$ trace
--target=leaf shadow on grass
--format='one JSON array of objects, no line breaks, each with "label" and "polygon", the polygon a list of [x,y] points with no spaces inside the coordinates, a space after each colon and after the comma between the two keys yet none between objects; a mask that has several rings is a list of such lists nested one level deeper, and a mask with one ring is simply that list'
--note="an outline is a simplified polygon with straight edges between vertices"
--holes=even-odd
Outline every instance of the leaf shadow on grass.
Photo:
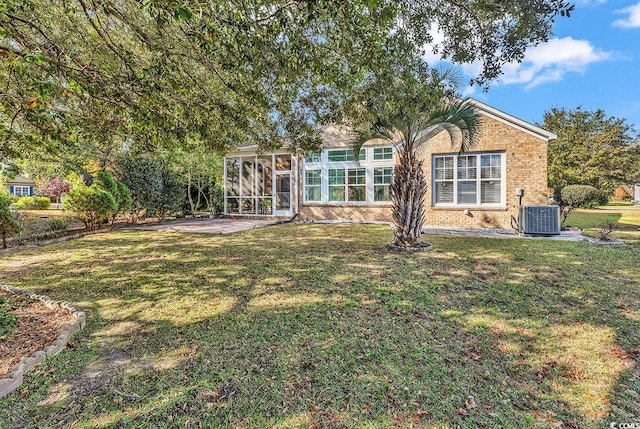
[{"label": "leaf shadow on grass", "polygon": [[[282,226],[220,238],[178,234],[122,233],[97,236],[11,256],[15,264],[5,271],[5,281],[80,304],[89,312],[89,325],[79,338],[79,346],[40,367],[27,383],[28,397],[5,399],[5,421],[31,428],[43,425],[103,427],[158,425],[255,426],[407,426],[414,423],[466,427],[551,425],[561,420],[593,427],[615,407],[622,418],[638,410],[632,399],[625,398],[626,383],[637,374],[638,306],[637,276],[623,265],[629,250],[608,249],[596,252],[567,243],[545,244],[512,240],[476,240],[432,238],[438,251],[423,255],[393,255],[381,250],[391,234],[385,228],[366,226]],[[230,399],[219,400],[219,392],[234,392]]]}]

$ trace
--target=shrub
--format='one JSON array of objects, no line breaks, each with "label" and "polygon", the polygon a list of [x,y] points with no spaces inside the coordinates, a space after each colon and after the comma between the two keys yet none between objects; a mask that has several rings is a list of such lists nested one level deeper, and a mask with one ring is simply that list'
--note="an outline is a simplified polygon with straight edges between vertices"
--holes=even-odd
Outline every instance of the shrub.
[{"label": "shrub", "polygon": [[84,223],[86,227],[92,228],[106,221],[111,214],[117,210],[117,202],[112,194],[93,184],[89,187],[83,186],[79,186],[70,191],[65,202],[67,209],[74,213],[75,216]]},{"label": "shrub", "polygon": [[24,196],[19,198],[15,203],[15,207],[21,210],[45,210],[49,208],[51,203],[50,199],[48,197],[40,196]]},{"label": "shrub", "polygon": [[[571,212],[576,208],[594,208],[602,205],[603,198],[603,194],[594,187],[586,185],[569,185],[556,188],[554,192],[554,199],[561,208],[564,223]],[[604,195],[605,205],[608,196]]]},{"label": "shrub", "polygon": [[10,209],[11,201],[11,196],[7,194],[0,193],[0,234],[2,237],[3,248],[7,248],[7,239],[10,235],[15,233],[20,230],[20,226],[13,216]]},{"label": "shrub", "polygon": [[182,204],[186,197],[185,189],[179,178],[166,161],[162,159],[145,156],[135,157],[128,153],[119,155],[116,161],[117,178],[126,185],[129,190],[132,201],[132,217],[153,216],[165,217],[180,209]]},{"label": "shrub", "polygon": [[47,220],[47,232],[58,233],[63,233],[67,231],[68,227],[68,223],[66,219],[61,217],[54,217],[56,218],[51,218]]},{"label": "shrub", "polygon": [[617,226],[616,222],[609,219],[604,222],[596,227],[596,231],[598,234],[598,238],[603,241],[608,241],[612,239],[611,234],[615,230]]}]

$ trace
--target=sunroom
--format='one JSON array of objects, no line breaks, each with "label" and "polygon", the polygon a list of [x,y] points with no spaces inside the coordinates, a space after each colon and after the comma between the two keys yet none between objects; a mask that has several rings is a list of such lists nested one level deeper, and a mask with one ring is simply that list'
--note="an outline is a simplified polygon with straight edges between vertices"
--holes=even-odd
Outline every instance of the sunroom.
[{"label": "sunroom", "polygon": [[225,214],[230,215],[261,216],[291,216],[294,212],[296,198],[295,185],[296,157],[289,153],[259,154],[248,152],[230,155],[225,158],[224,170],[225,184],[224,204]]}]

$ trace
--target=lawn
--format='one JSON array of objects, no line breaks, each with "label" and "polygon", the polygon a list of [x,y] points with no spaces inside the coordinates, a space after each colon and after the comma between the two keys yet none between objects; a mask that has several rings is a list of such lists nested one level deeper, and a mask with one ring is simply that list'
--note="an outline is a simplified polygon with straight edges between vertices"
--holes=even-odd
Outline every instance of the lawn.
[{"label": "lawn", "polygon": [[73,346],[30,372],[21,389],[0,402],[0,427],[323,427],[559,427],[608,427],[611,421],[628,422],[640,419],[640,272],[638,268],[640,246],[599,246],[583,243],[542,240],[427,237],[436,247],[432,252],[413,255],[388,253],[383,246],[392,236],[388,227],[377,225],[281,225],[225,236],[129,231],[112,232],[5,255],[0,260],[0,281],[74,303],[88,314],[87,328],[73,338]]},{"label": "lawn", "polygon": [[598,236],[597,227],[608,221],[615,222],[615,229],[612,236],[623,240],[632,244],[640,244],[640,206],[617,204],[619,205],[610,205],[590,210],[582,209],[576,210],[570,214],[565,223],[566,226],[571,226],[583,229],[585,235],[596,237]]}]

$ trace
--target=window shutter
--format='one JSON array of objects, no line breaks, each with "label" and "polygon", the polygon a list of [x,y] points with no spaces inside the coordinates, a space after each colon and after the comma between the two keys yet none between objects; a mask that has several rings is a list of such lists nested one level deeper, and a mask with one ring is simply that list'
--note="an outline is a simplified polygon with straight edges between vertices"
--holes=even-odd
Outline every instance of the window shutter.
[{"label": "window shutter", "polygon": [[10,194],[14,195],[14,186],[10,186]]},{"label": "window shutter", "polygon": [[33,196],[33,188],[31,185],[29,188],[29,196]]}]

